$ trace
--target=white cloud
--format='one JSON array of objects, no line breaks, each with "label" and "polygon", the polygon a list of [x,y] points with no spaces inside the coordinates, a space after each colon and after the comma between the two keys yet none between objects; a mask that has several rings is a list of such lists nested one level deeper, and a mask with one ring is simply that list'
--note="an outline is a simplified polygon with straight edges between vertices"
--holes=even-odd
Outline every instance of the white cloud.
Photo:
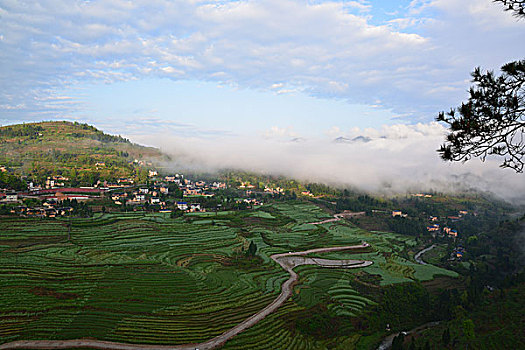
[{"label": "white cloud", "polygon": [[[172,79],[211,80],[223,84],[236,84],[242,88],[271,89],[283,92],[303,91],[319,97],[340,98],[353,102],[376,105],[375,100],[381,99],[381,106],[411,117],[428,119],[441,109],[447,109],[464,99],[468,85],[469,73],[476,64],[493,69],[511,59],[522,58],[524,49],[517,45],[525,34],[525,23],[517,21],[488,0],[435,0],[413,1],[406,12],[381,24],[374,22],[374,1],[334,1],[309,3],[295,0],[227,1],[196,1],[140,0],[131,2],[122,0],[99,1],[34,0],[29,7],[22,1],[0,1],[0,85],[0,104],[26,104],[27,110],[42,111],[43,107],[34,98],[33,91],[74,86],[88,82],[107,82],[154,77],[167,77]],[[17,99],[8,103],[7,95]],[[64,113],[71,113],[70,109],[64,106]]]},{"label": "white cloud", "polygon": [[295,138],[298,138],[299,136],[293,129],[293,127],[286,127],[282,128],[277,126],[273,126],[268,130],[264,131],[262,134],[265,139],[269,139],[280,140],[288,141]]}]

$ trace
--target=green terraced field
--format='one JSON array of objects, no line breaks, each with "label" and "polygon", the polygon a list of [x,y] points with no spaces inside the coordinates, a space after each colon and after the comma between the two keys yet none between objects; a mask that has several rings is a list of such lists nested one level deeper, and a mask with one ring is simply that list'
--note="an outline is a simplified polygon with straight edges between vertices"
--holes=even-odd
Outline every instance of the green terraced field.
[{"label": "green terraced field", "polygon": [[[86,219],[72,219],[71,241],[67,241],[67,220],[46,220],[5,217],[0,220],[0,343],[24,339],[67,339],[86,337],[115,341],[160,344],[179,344],[204,341],[229,329],[266,306],[279,294],[282,284],[289,275],[269,258],[271,254],[323,247],[356,244],[366,240],[374,249],[355,254],[341,252],[321,255],[326,258],[373,260],[375,265],[357,270],[324,269],[312,266],[297,267],[300,278],[293,297],[275,313],[228,342],[226,349],[297,349],[352,348],[359,340],[359,335],[350,333],[328,340],[318,339],[290,329],[295,314],[320,304],[326,305],[331,314],[343,317],[353,317],[375,303],[373,297],[360,294],[350,283],[358,270],[382,276],[381,285],[418,279],[430,279],[436,274],[453,274],[432,266],[421,266],[405,260],[398,255],[405,247],[416,244],[411,238],[387,233],[369,233],[342,222],[319,225],[306,225],[310,222],[325,219],[330,216],[312,204],[292,202],[272,205],[253,211],[219,213],[217,220],[209,213],[173,219],[167,214],[124,213],[99,215]],[[248,247],[250,241],[255,242],[263,262],[249,268],[238,267],[232,258]]]}]

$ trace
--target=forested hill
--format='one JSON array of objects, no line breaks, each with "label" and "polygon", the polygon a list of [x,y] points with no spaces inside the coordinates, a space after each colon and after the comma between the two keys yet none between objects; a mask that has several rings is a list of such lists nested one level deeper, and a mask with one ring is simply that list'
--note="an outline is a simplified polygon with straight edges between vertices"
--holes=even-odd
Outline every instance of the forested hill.
[{"label": "forested hill", "polygon": [[69,178],[81,184],[91,184],[97,180],[104,180],[111,181],[124,177],[139,177],[147,176],[146,166],[157,160],[162,159],[163,155],[158,149],[133,144],[127,139],[120,136],[109,135],[89,125],[76,122],[58,121],[12,125],[0,127],[0,166],[4,166],[18,175],[27,176],[36,182],[41,183],[51,176],[61,176]]}]

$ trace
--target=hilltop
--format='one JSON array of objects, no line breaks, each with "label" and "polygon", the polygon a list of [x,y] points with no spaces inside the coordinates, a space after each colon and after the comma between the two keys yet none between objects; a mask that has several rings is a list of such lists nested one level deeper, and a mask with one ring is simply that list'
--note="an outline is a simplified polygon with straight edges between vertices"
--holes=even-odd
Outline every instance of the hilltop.
[{"label": "hilltop", "polygon": [[95,179],[113,181],[119,178],[147,178],[147,166],[152,166],[153,161],[163,159],[163,155],[158,149],[135,144],[120,136],[109,135],[90,125],[76,122],[60,121],[43,122],[13,125],[0,127],[0,165],[11,170],[19,176],[26,176],[31,180],[41,184],[49,177],[55,177],[59,179],[70,178],[74,186],[83,184],[92,185]]}]

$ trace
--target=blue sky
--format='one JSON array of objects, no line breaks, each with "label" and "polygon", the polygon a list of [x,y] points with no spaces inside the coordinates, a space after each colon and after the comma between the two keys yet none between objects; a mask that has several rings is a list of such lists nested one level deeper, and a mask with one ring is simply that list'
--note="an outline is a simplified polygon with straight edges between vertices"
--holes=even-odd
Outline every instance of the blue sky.
[{"label": "blue sky", "polygon": [[[119,132],[119,127],[115,128],[112,124],[119,120],[119,126],[131,121],[142,125],[145,122],[162,124],[174,133],[188,136],[239,135],[268,130],[275,126],[288,129],[288,135],[316,136],[317,132],[335,126],[345,129],[354,127],[367,128],[394,122],[396,115],[388,110],[376,108],[368,105],[350,104],[340,99],[331,99],[315,98],[302,93],[276,94],[270,91],[262,91],[216,84],[212,82],[184,81],[175,81],[167,79],[145,79],[127,82],[118,82],[106,85],[91,85],[78,92],[74,99],[82,100],[86,96],[82,112],[75,113],[76,117],[95,120],[115,132]],[[111,123],[103,122],[107,118]]]},{"label": "blue sky", "polygon": [[495,70],[505,62],[524,57],[525,47],[519,44],[525,35],[525,21],[519,22],[490,0],[408,0],[398,1],[380,0],[360,1],[239,0],[235,1],[187,0],[123,1],[40,0],[32,1],[0,0],[0,124],[53,119],[82,120],[129,136],[145,130],[139,125],[157,123],[176,136],[204,137],[251,134],[270,136],[272,132],[291,138],[331,135],[338,129],[342,136],[353,128],[379,128],[383,125],[429,123],[439,111],[459,104],[466,96],[471,70],[478,65]]}]

